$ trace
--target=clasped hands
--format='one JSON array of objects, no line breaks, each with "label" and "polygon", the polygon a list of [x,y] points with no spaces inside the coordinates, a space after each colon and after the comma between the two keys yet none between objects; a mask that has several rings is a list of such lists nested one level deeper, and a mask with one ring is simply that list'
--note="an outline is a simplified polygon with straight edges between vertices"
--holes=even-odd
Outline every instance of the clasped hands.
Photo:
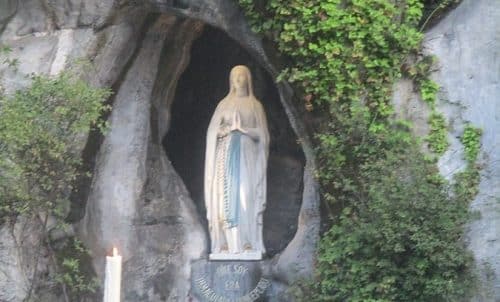
[{"label": "clasped hands", "polygon": [[229,125],[223,126],[219,129],[217,136],[220,138],[227,136],[230,132],[234,131],[238,131],[250,137],[254,140],[259,140],[259,135],[258,131],[255,130],[257,129],[251,128],[243,129],[240,116],[238,112],[234,112],[232,122],[230,126]]},{"label": "clasped hands", "polygon": [[239,131],[245,134],[247,134],[247,131],[242,128],[241,124],[241,120],[240,116],[238,112],[234,112],[232,125],[231,126],[230,131]]}]

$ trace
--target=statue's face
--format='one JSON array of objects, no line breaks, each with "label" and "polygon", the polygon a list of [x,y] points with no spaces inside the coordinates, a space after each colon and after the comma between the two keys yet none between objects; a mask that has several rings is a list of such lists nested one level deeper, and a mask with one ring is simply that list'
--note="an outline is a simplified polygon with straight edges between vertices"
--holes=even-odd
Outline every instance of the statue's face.
[{"label": "statue's face", "polygon": [[247,87],[247,84],[248,80],[245,72],[243,71],[238,71],[234,74],[233,81],[233,85],[236,91],[239,92],[243,92],[247,95],[248,91],[246,91]]}]

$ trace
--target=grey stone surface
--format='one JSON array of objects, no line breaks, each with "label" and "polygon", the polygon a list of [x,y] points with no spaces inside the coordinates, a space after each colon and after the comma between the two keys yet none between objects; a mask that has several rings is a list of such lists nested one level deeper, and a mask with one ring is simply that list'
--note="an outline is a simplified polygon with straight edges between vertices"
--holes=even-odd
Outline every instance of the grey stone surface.
[{"label": "grey stone surface", "polygon": [[393,85],[392,104],[394,105],[396,118],[406,120],[412,120],[412,132],[419,137],[423,137],[429,134],[430,128],[428,121],[431,113],[431,109],[426,103],[421,100],[416,92],[416,90],[412,81],[408,79],[402,79]]},{"label": "grey stone surface", "polygon": [[111,19],[117,15],[120,7],[117,0],[53,0],[49,1],[29,0],[2,0],[0,4],[1,11],[0,16],[0,33],[4,39],[15,39],[16,37],[47,34],[61,29],[91,28],[99,28],[107,25],[111,23]]},{"label": "grey stone surface", "polygon": [[[5,224],[0,227],[0,301],[5,302],[15,302],[22,301],[27,297],[33,282],[32,282],[36,266],[36,272],[37,278],[47,273],[49,269],[46,257],[37,257],[37,253],[46,254],[47,252],[40,243],[40,233],[41,224],[39,220],[34,218],[29,219],[21,217],[11,224]],[[34,289],[32,292],[32,298],[37,297]]]},{"label": "grey stone surface", "polygon": [[[164,37],[156,38],[157,30],[152,30],[146,34],[145,46],[134,60],[116,96],[113,106],[113,110],[109,119],[110,129],[101,147],[97,162],[93,184],[82,229],[82,233],[97,255],[103,255],[115,245],[123,255],[125,263],[133,254],[133,250],[138,247],[132,223],[136,215],[136,201],[140,199],[146,179],[146,162],[150,127],[149,118],[151,97]],[[102,267],[103,256],[101,262],[97,267]]]},{"label": "grey stone surface", "polygon": [[[456,173],[465,169],[464,150],[460,138],[467,123],[483,129],[483,133],[478,163],[481,170],[481,178],[479,186],[479,193],[471,203],[470,210],[479,213],[480,217],[472,221],[467,227],[465,239],[474,256],[481,282],[479,290],[473,301],[500,301],[500,151],[500,136],[498,130],[500,126],[500,2],[495,0],[463,0],[461,4],[435,26],[426,33],[423,46],[425,53],[437,57],[437,66],[431,76],[441,87],[438,95],[437,110],[445,115],[448,125],[450,146],[446,152],[438,161],[439,172],[450,181]],[[424,135],[429,131],[425,123],[430,111],[416,96],[409,81],[401,81],[396,86],[393,98],[399,116],[414,121],[416,134]]]},{"label": "grey stone surface", "polygon": [[471,210],[479,212],[481,216],[468,226],[467,235],[468,246],[473,252],[483,282],[483,286],[474,301],[500,301],[500,137],[499,133],[500,125],[500,2],[495,0],[465,0],[435,27],[426,33],[424,46],[427,53],[437,56],[440,68],[432,75],[441,87],[438,108],[446,117],[450,125],[449,140],[451,144],[449,149],[439,161],[439,167],[442,174],[448,177],[464,168],[463,155],[463,147],[458,139],[462,134],[466,122],[483,129],[481,152],[479,158],[479,164],[482,169],[478,195],[471,204]]},{"label": "grey stone surface", "polygon": [[[167,117],[159,115],[158,106],[165,106],[165,99],[170,91],[163,89],[163,85],[169,86],[169,82],[162,81],[166,77],[175,82],[183,69],[182,63],[189,54],[186,50],[196,35],[197,22],[191,21],[182,21],[172,16],[161,16],[147,32],[141,48],[125,77],[116,96],[110,120],[110,130],[101,146],[85,217],[80,230],[85,243],[91,248],[98,275],[102,278],[104,254],[116,245],[124,258],[123,283],[124,301],[184,301],[189,287],[190,261],[201,257],[206,245],[204,234],[196,217],[193,204],[182,182],[173,169],[161,146],[161,129]],[[175,74],[171,68],[170,75],[158,76],[163,55],[163,62],[180,64]],[[164,45],[174,41],[178,49],[163,53]]]},{"label": "grey stone surface", "polygon": [[97,32],[90,28],[83,27],[77,28],[67,28],[48,31],[42,31],[24,35],[10,35],[5,32],[0,35],[0,44],[10,46],[13,52],[8,54],[7,58],[19,60],[16,68],[9,68],[4,64],[0,64],[0,85],[9,93],[25,86],[29,83],[29,75],[33,73],[56,74],[67,68],[78,66],[78,60],[86,60],[94,66],[88,77],[91,83],[100,87],[108,87],[114,84],[128,60],[131,56],[140,40],[141,29],[144,18],[144,11],[134,11],[116,15],[115,23]]}]

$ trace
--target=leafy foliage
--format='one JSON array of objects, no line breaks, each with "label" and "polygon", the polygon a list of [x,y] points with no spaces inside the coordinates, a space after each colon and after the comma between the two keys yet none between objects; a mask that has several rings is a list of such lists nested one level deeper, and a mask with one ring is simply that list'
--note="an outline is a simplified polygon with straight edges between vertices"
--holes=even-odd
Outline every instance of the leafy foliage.
[{"label": "leafy foliage", "polygon": [[405,75],[412,79],[415,84],[419,89],[421,99],[432,109],[429,118],[430,131],[425,140],[428,144],[429,150],[433,152],[437,155],[442,155],[447,149],[449,145],[447,138],[447,123],[445,117],[441,113],[436,110],[437,95],[440,87],[437,83],[430,79],[431,68],[436,63],[436,58],[432,56],[425,56],[420,58],[412,65],[405,70]]},{"label": "leafy foliage", "polygon": [[480,181],[480,177],[479,170],[474,166],[469,166],[463,171],[455,174],[454,179],[454,191],[456,195],[457,200],[461,200],[465,203],[470,201],[477,195],[478,191],[478,186]]},{"label": "leafy foliage", "polygon": [[[318,105],[339,102],[366,101],[368,106],[376,111],[382,117],[388,116],[391,112],[386,103],[389,91],[387,86],[399,72],[399,67],[405,53],[417,49],[422,35],[412,28],[421,16],[421,4],[417,1],[410,1],[400,9],[389,1],[370,0],[366,1],[355,0],[346,2],[341,0],[319,1],[292,1],[274,0],[266,2],[264,21],[260,21],[252,1],[244,0],[239,2],[249,11],[255,30],[263,30],[276,42],[279,50],[290,58],[289,66],[280,77],[298,85],[310,100]],[[350,108],[344,108],[347,114]],[[345,9],[339,9],[343,4]],[[371,95],[368,100],[365,95]]]},{"label": "leafy foliage", "polygon": [[[103,102],[110,94],[110,90],[93,88],[69,73],[63,73],[53,78],[42,75],[33,75],[31,86],[8,96],[0,92],[0,224],[6,221],[14,221],[18,215],[42,219],[43,235],[39,244],[44,244],[54,257],[52,244],[47,233],[47,223],[49,216],[55,217],[59,227],[64,227],[64,219],[69,206],[69,196],[73,188],[74,181],[85,172],[81,167],[81,158],[80,151],[86,135],[93,126],[104,130],[105,124],[100,118],[103,112],[109,108]],[[83,253],[82,247],[73,241],[73,250],[79,251],[63,260],[52,257],[55,266],[59,268],[57,280],[61,285],[67,301],[67,286],[70,294],[79,294],[85,291],[92,291],[95,285],[83,271],[79,258]],[[35,263],[31,279],[32,284],[29,291],[27,301],[33,298],[33,289],[37,287],[40,277]]]},{"label": "leafy foliage", "polygon": [[436,97],[439,87],[439,85],[433,81],[428,79],[422,81],[420,88],[421,90],[421,96],[422,100],[428,103],[429,105],[434,106],[434,105],[436,101]]},{"label": "leafy foliage", "polygon": [[0,196],[0,217],[11,217],[20,214],[32,214],[47,211],[59,217],[63,214],[68,201],[68,194],[72,189],[72,183],[79,175],[80,159],[78,139],[82,139],[92,126],[101,127],[105,125],[98,119],[106,108],[102,101],[111,94],[106,90],[92,88],[68,74],[64,73],[55,78],[43,76],[33,76],[31,87],[18,91],[12,96],[0,95],[0,165],[1,169]]},{"label": "leafy foliage", "polygon": [[263,1],[239,0],[255,30],[276,45],[286,65],[278,80],[288,80],[302,96],[306,108],[321,117],[322,121],[317,128],[317,153],[320,169],[316,174],[322,186],[324,198],[331,210],[331,229],[322,237],[316,270],[317,280],[299,289],[305,299],[316,301],[454,301],[466,296],[473,279],[470,270],[472,259],[462,243],[463,224],[468,220],[468,203],[461,198],[450,197],[448,184],[439,175],[432,163],[421,154],[419,145],[411,135],[407,122],[393,120],[390,100],[392,83],[404,72],[414,79],[420,89],[422,98],[432,107],[431,132],[427,139],[430,149],[439,154],[445,151],[448,145],[445,119],[434,108],[439,87],[427,77],[434,58],[425,56],[421,61],[405,67],[405,58],[418,53],[422,36],[417,27],[422,16],[423,2],[416,0],[397,1],[383,0],[329,0],[325,1],[271,0]]},{"label": "leafy foliage", "polygon": [[461,141],[464,147],[465,153],[465,157],[468,162],[469,163],[473,164],[476,160],[478,156],[480,147],[480,141],[482,134],[482,129],[477,128],[470,124],[467,124],[464,130],[464,132],[461,138]]},{"label": "leafy foliage", "polygon": [[95,278],[89,278],[90,272],[85,270],[85,269],[89,270],[90,265],[84,266],[82,265],[82,261],[87,261],[89,264],[91,260],[88,251],[78,239],[74,238],[71,238],[65,242],[64,246],[59,249],[61,251],[57,258],[59,260],[61,269],[55,278],[58,283],[63,284],[69,289],[69,296],[76,297],[89,292],[94,293],[98,287],[98,280]]},{"label": "leafy foliage", "polygon": [[388,154],[387,158],[362,168],[362,177],[366,195],[356,201],[357,209],[350,207],[344,208],[337,224],[326,233],[321,243],[318,264],[322,274],[318,288],[318,301],[459,301],[470,285],[465,278],[471,262],[471,253],[465,252],[461,227],[468,219],[467,207],[456,200],[451,199],[439,180],[435,178],[435,168],[421,156],[416,156],[419,150],[413,150],[410,145],[406,152],[395,154]]},{"label": "leafy foliage", "polygon": [[428,143],[430,149],[438,155],[442,155],[447,149],[449,145],[447,138],[448,131],[447,130],[447,124],[445,119],[443,115],[433,110],[433,111],[429,119],[430,128],[430,132],[425,139]]},{"label": "leafy foliage", "polygon": [[482,132],[481,128],[477,128],[470,124],[467,124],[464,129],[464,132],[461,138],[461,141],[464,147],[464,158],[467,162],[467,166],[465,170],[456,174],[454,178],[455,184],[454,182],[455,193],[457,198],[465,202],[472,200],[477,194],[479,190],[478,187],[480,180],[479,168],[476,163],[479,153],[481,144],[480,143]]}]

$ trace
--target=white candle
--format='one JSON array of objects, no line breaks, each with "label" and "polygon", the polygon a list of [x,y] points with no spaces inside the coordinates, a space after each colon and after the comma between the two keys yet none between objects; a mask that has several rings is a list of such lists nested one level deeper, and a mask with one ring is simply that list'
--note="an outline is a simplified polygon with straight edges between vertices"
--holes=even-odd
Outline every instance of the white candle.
[{"label": "white candle", "polygon": [[118,253],[117,249],[113,248],[113,256],[107,256],[106,259],[105,275],[104,302],[120,302],[121,278],[121,271],[122,257]]}]

